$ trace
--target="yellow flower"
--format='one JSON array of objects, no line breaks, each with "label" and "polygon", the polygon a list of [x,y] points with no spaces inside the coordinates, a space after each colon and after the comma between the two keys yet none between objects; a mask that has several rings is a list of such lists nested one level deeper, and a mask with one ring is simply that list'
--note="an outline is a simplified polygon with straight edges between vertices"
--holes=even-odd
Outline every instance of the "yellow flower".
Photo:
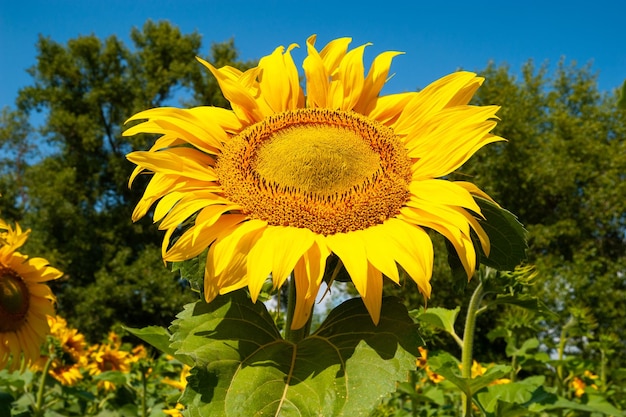
[{"label": "yellow flower", "polygon": [[[478,362],[474,359],[472,364],[471,371],[471,378],[476,378],[476,377],[484,375],[484,374],[487,370],[487,368],[483,366]],[[462,364],[459,364],[459,369],[463,370],[462,369]]]},{"label": "yellow flower", "polygon": [[586,386],[585,382],[580,378],[578,377],[574,377],[570,383],[570,387],[574,390],[574,393],[576,397],[581,397],[584,395]]},{"label": "yellow flower", "polygon": [[83,334],[79,333],[77,329],[68,327],[66,320],[59,316],[54,317],[49,317],[48,320],[51,330],[51,334],[59,340],[63,353],[67,356],[66,361],[78,364],[84,364],[87,358],[86,357],[87,351],[85,338]]},{"label": "yellow flower", "polygon": [[[50,334],[57,341],[53,345],[55,348],[55,356],[50,365],[48,373],[64,385],[71,386],[83,378],[81,368],[87,364],[87,356],[85,337],[76,329],[68,327],[66,320],[59,316],[48,316],[48,322],[50,329]],[[42,371],[50,357],[48,356],[41,356],[39,360],[30,368],[35,371]]]},{"label": "yellow flower", "polygon": [[131,349],[131,354],[132,352],[131,360],[133,363],[137,362],[142,359],[144,359],[148,357],[148,352],[144,345],[140,344]]},{"label": "yellow flower", "polygon": [[508,378],[501,378],[493,381],[489,384],[490,386],[497,385],[502,385],[511,383],[511,380]]},{"label": "yellow flower", "polygon": [[167,415],[174,417],[183,417],[182,411],[185,409],[184,405],[177,403],[174,409],[163,409],[162,411]]},{"label": "yellow flower", "polygon": [[187,378],[190,373],[191,367],[183,364],[179,378],[179,380],[173,380],[167,377],[162,379],[162,382],[173,387],[179,389],[177,390],[183,391],[187,385]]},{"label": "yellow flower", "polygon": [[[91,348],[89,356],[89,363],[87,369],[90,375],[98,375],[104,372],[111,371],[117,371],[125,373],[130,372],[132,360],[132,355],[128,352],[120,350],[116,339],[111,337],[115,333],[111,333],[109,338],[110,344],[95,345]],[[114,384],[105,380],[98,383],[98,387],[107,391],[115,388]]]},{"label": "yellow flower", "polygon": [[83,379],[80,366],[78,364],[70,365],[59,365],[60,362],[54,361],[49,372],[49,374],[62,384],[66,386],[73,386],[78,381]]},{"label": "yellow flower", "polygon": [[434,383],[439,383],[445,380],[445,377],[436,373],[427,365],[428,352],[425,348],[417,347],[420,353],[420,357],[416,361],[416,365],[420,368],[424,369],[428,378]]},{"label": "yellow flower", "polygon": [[20,226],[16,223],[15,231],[8,223],[7,224],[4,220],[0,219],[0,246],[8,246],[13,248],[13,250],[17,249],[23,245],[26,241],[28,237],[29,231],[23,232]]},{"label": "yellow flower", "polygon": [[[174,380],[166,377],[160,381],[179,390],[183,392],[187,385],[187,376],[189,376],[191,370],[190,366],[183,364],[179,378],[179,380]],[[177,403],[174,408],[170,409],[164,409],[163,412],[167,415],[178,417],[182,417],[184,415],[180,412],[185,409],[183,404]]]},{"label": "yellow flower", "polygon": [[49,266],[47,260],[40,258],[32,258],[15,251],[26,241],[29,231],[23,232],[17,224],[15,230],[5,222],[0,220],[0,369],[10,364],[10,369],[15,369],[20,366],[21,358],[27,366],[40,358],[40,348],[50,330],[46,316],[54,315],[53,303],[55,299],[49,287],[43,283],[60,277],[62,273],[56,269]]},{"label": "yellow flower", "polygon": [[306,97],[290,51],[298,45],[276,48],[273,53],[262,58],[257,67],[244,72],[231,67],[215,68],[210,63],[199,60],[213,73],[232,108],[198,107],[189,109],[157,108],[138,113],[129,120],[147,120],[126,130],[125,135],[148,133],[161,135],[150,150],[129,153],[128,159],[137,165],[129,183],[144,171],[153,175],[133,214],[133,221],[143,217],[155,203],[153,218],[165,232],[162,250],[164,260],[175,262],[196,257],[207,248],[204,291],[207,302],[219,295],[247,286],[254,302],[270,273],[275,287],[280,287],[293,271],[298,296],[292,329],[301,328],[307,321],[322,280],[327,258],[334,253],[343,263],[375,323],[379,322],[383,276],[399,283],[398,264],[409,274],[425,297],[430,297],[433,259],[433,246],[425,228],[440,232],[455,246],[469,278],[475,270],[476,254],[470,235],[474,230],[485,252],[489,252],[489,239],[477,220],[482,213],[473,196],[489,197],[470,182],[450,182],[444,178],[468,160],[482,145],[502,139],[489,133],[495,127],[497,106],[471,106],[467,103],[484,80],[469,72],[452,73],[418,92],[379,95],[388,77],[391,61],[400,52],[385,52],[375,57],[366,76],[362,59],[366,44],[348,51],[350,37],[333,40],[318,52],[315,35],[306,40],[307,55],[303,62]]}]

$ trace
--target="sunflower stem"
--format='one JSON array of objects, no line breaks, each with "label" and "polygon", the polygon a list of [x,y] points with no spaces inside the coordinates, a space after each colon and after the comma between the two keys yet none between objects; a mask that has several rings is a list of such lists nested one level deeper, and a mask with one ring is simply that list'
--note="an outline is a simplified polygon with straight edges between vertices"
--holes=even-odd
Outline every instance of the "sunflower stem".
[{"label": "sunflower stem", "polygon": [[[484,295],[482,280],[479,283],[471,297],[468,308],[463,336],[462,359],[462,377],[469,380],[471,377],[471,372],[473,356],[473,346],[475,327],[477,314]],[[469,395],[463,394],[463,416],[470,417],[473,415],[472,406],[472,393]]]},{"label": "sunflower stem", "polygon": [[34,416],[43,416],[43,408],[42,410],[45,387],[46,379],[51,365],[54,359],[54,355],[50,355],[44,366],[37,393],[34,414]]},{"label": "sunflower stem", "polygon": [[147,379],[146,374],[147,370],[142,364],[140,368],[141,369],[142,383],[142,397],[141,401],[142,411],[142,417],[147,417]]}]

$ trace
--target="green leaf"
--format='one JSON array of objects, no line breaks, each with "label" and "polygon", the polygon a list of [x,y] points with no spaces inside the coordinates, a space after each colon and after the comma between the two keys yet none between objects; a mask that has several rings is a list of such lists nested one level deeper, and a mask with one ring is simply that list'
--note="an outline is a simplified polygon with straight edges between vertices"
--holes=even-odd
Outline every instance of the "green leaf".
[{"label": "green leaf", "polygon": [[540,344],[538,338],[530,338],[532,339],[525,340],[520,348],[518,348],[511,343],[507,345],[505,350],[507,357],[511,357],[515,356],[517,357],[522,356],[526,356],[529,350],[534,350],[538,348]]},{"label": "green leaf", "polygon": [[470,379],[469,384],[471,392],[475,393],[486,387],[494,381],[499,379],[507,375],[509,375],[512,369],[509,365],[496,365],[486,371],[483,375]]},{"label": "green leaf", "polygon": [[418,320],[429,324],[437,328],[445,330],[448,334],[456,335],[454,328],[454,324],[460,311],[460,307],[457,307],[453,310],[434,307],[436,308],[430,308],[417,317]]},{"label": "green leaf", "polygon": [[204,272],[206,260],[206,254],[209,249],[205,249],[201,254],[188,260],[177,262],[173,262],[171,265],[171,271],[174,272],[179,271],[181,278],[188,280],[192,288],[200,293],[203,289]]},{"label": "green leaf", "polygon": [[[540,376],[506,384],[489,386],[487,389],[477,393],[474,399],[481,409],[489,415],[505,416],[516,415],[518,407],[512,407],[511,404],[516,404],[520,406],[526,406],[535,401],[545,401],[550,398],[548,393],[542,390],[541,392],[537,391],[545,381],[545,377]],[[504,410],[512,411],[512,415],[504,411]]]},{"label": "green leaf", "polygon": [[3,392],[0,392],[0,417],[10,417],[11,415],[11,405],[14,401],[15,400],[11,394]]},{"label": "green leaf", "polygon": [[164,353],[175,357],[190,366],[193,364],[187,357],[183,357],[175,354],[175,349],[170,347],[171,334],[165,328],[158,326],[150,326],[139,329],[130,328],[125,326],[123,327],[132,334]]},{"label": "green leaf", "polygon": [[127,374],[119,371],[107,371],[96,375],[92,378],[96,381],[108,381],[113,383],[117,385],[124,385],[127,381]]},{"label": "green leaf", "polygon": [[442,352],[434,355],[428,358],[429,365],[432,371],[446,378],[446,380],[457,386],[466,395],[471,396],[494,381],[510,373],[512,367],[505,365],[497,365],[490,369],[483,375],[473,378],[464,378],[459,375],[459,364],[458,360],[446,352]]},{"label": "green leaf", "polygon": [[383,396],[395,390],[396,381],[405,379],[409,370],[415,369],[415,359],[422,341],[404,306],[395,298],[383,299],[380,323],[375,327],[360,298],[348,300],[333,310],[315,333],[296,344],[283,340],[263,304],[253,304],[242,290],[219,297],[208,304],[201,301],[187,305],[172,326],[173,336],[172,346],[178,353],[194,360],[196,365],[192,370],[181,402],[187,405],[189,416],[251,416],[270,415],[293,416],[351,416],[368,415]]},{"label": "green leaf", "polygon": [[523,226],[517,219],[515,215],[487,200],[479,197],[474,197],[486,220],[478,220],[489,237],[491,243],[491,247],[489,257],[484,253],[480,244],[476,244],[479,253],[480,263],[498,270],[512,270],[524,260],[526,259],[526,251],[527,247],[526,236],[527,233]]},{"label": "green leaf", "polygon": [[545,303],[536,297],[524,294],[514,295],[498,295],[495,299],[489,300],[489,306],[500,304],[507,304],[514,305],[536,312],[543,314],[545,316],[550,316],[553,318],[558,318],[559,316],[548,308]]}]

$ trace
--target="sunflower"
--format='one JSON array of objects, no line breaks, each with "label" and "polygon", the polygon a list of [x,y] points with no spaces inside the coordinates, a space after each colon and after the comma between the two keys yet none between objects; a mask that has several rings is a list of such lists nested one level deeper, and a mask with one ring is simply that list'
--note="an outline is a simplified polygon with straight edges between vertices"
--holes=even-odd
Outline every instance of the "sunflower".
[{"label": "sunflower", "polygon": [[[49,316],[48,321],[52,343],[50,345],[50,351],[55,353],[48,369],[48,373],[62,384],[70,387],[83,378],[81,368],[87,364],[87,353],[85,337],[77,329],[68,327],[66,320],[59,316]],[[45,367],[46,362],[50,360],[50,356],[41,356],[39,360],[32,365],[31,369],[35,371],[42,371]]]},{"label": "sunflower", "polygon": [[54,315],[53,303],[55,299],[49,287],[41,283],[58,278],[63,274],[56,269],[49,266],[47,260],[40,258],[32,258],[15,251],[24,244],[30,231],[23,232],[18,224],[14,229],[4,221],[0,221],[0,369],[10,364],[11,369],[16,369],[23,359],[24,364],[29,364],[37,360],[40,356],[40,348],[50,330],[47,320],[47,316]]},{"label": "sunflower", "polygon": [[387,51],[375,57],[366,76],[362,57],[366,45],[349,50],[350,38],[334,39],[318,52],[315,35],[306,40],[307,55],[303,62],[304,90],[290,51],[298,45],[279,47],[259,61],[258,66],[244,72],[231,67],[217,68],[199,58],[214,76],[233,110],[207,106],[184,109],[167,107],[145,110],[128,119],[145,121],[126,130],[125,135],[142,133],[161,134],[150,150],[133,152],[126,157],[136,165],[129,184],[141,173],[153,174],[133,214],[133,221],[145,216],[154,204],[153,218],[165,232],[162,248],[163,260],[175,262],[196,257],[207,248],[204,291],[207,302],[218,295],[247,286],[254,302],[270,273],[275,287],[280,287],[292,272],[296,285],[296,307],[292,328],[300,328],[307,322],[323,277],[327,258],[333,254],[341,260],[375,323],[379,321],[384,276],[398,284],[400,264],[427,299],[430,295],[434,248],[426,229],[436,230],[455,246],[469,279],[476,268],[476,252],[470,235],[475,232],[486,254],[490,248],[488,237],[478,221],[482,213],[473,196],[490,198],[472,183],[447,181],[446,177],[469,159],[482,145],[503,139],[490,133],[496,124],[497,106],[473,106],[467,104],[484,79],[469,72],[457,72],[439,79],[421,91],[382,95],[392,60],[399,52]]},{"label": "sunflower", "polygon": [[61,348],[64,355],[67,356],[68,361],[75,363],[84,364],[86,360],[87,349],[86,346],[85,336],[76,329],[68,327],[66,320],[59,316],[54,317],[49,317],[48,322],[50,326],[52,336],[58,339]]},{"label": "sunflower", "polygon": [[[110,339],[111,343],[96,345],[91,348],[89,354],[89,362],[87,366],[88,373],[93,376],[102,374],[103,372],[114,371],[118,371],[124,373],[130,372],[133,361],[131,352],[120,350],[120,345]],[[108,391],[114,389],[115,385],[111,382],[107,380],[102,380],[98,382],[98,387]]]}]

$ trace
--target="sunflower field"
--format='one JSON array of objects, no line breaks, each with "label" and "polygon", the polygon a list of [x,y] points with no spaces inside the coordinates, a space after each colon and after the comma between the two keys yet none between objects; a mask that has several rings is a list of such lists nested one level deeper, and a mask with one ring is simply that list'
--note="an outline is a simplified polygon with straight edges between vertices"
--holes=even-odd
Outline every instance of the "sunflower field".
[{"label": "sunflower field", "polygon": [[[555,70],[528,62],[518,73],[491,63],[481,71],[455,71],[412,91],[386,92],[397,51],[385,51],[365,60],[370,43],[354,47],[348,37],[319,42],[316,35],[269,51],[257,61],[240,61],[233,41],[213,45],[203,57],[199,33],[183,34],[168,22],[150,22],[131,32],[132,48],[115,37],[82,36],[62,44],[40,37],[37,65],[29,70],[34,84],[19,91],[14,109],[2,109],[0,136],[0,416],[490,416],[626,416],[626,320],[623,303],[626,293],[626,110],[619,92],[599,92],[591,68],[560,62]],[[31,119],[43,109],[45,121],[34,127]]]}]

